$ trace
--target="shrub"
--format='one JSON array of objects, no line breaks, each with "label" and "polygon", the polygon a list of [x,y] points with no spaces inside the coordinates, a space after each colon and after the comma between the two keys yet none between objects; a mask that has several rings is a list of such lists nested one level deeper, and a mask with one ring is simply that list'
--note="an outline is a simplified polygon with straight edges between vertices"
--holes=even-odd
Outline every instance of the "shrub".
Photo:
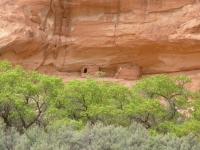
[{"label": "shrub", "polygon": [[38,127],[34,128],[29,128],[25,133],[20,135],[14,128],[0,129],[1,136],[0,145],[1,150],[63,150],[109,150],[134,150],[163,150],[167,149],[174,150],[200,150],[200,145],[195,135],[190,134],[187,136],[180,138],[175,136],[165,135],[150,136],[145,128],[137,123],[133,123],[129,128],[120,126],[114,126],[112,125],[106,126],[101,123],[97,123],[93,125],[88,124],[83,130],[79,131],[72,129],[74,128],[64,126],[62,127],[54,125],[55,126],[49,126],[48,130],[45,132]]},{"label": "shrub", "polygon": [[106,73],[106,72],[101,71],[97,71],[96,73],[95,71],[95,77],[102,77],[100,78],[105,77]]}]

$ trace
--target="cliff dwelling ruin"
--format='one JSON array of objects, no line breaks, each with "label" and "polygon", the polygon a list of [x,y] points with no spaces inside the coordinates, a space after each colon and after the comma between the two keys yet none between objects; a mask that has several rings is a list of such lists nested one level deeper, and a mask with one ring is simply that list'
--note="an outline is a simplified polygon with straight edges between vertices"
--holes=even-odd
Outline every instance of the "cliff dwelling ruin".
[{"label": "cliff dwelling ruin", "polygon": [[99,66],[95,65],[85,65],[87,66],[83,66],[81,70],[81,76],[82,78],[89,77],[94,77],[96,72],[100,71],[99,70]]},{"label": "cliff dwelling ruin", "polygon": [[117,73],[115,74],[115,78],[120,79],[133,80],[137,80],[142,76],[142,72],[141,68],[137,65],[132,63],[124,63],[126,64],[121,64],[117,66]]}]

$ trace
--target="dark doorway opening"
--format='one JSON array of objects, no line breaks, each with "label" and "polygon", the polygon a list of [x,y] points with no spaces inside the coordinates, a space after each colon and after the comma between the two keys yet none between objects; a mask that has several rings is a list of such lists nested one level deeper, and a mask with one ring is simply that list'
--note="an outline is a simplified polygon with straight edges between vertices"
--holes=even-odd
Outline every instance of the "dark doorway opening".
[{"label": "dark doorway opening", "polygon": [[85,68],[84,71],[84,73],[87,73],[87,68]]}]

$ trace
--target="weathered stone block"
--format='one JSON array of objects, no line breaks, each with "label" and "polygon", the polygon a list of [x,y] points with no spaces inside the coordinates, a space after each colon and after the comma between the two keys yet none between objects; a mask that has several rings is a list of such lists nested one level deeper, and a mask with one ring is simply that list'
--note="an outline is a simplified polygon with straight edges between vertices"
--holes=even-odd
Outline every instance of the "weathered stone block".
[{"label": "weathered stone block", "polygon": [[121,64],[117,66],[117,73],[115,74],[115,78],[120,79],[135,80],[137,80],[142,76],[142,72],[141,68],[137,65],[132,63],[129,63],[125,64]]}]

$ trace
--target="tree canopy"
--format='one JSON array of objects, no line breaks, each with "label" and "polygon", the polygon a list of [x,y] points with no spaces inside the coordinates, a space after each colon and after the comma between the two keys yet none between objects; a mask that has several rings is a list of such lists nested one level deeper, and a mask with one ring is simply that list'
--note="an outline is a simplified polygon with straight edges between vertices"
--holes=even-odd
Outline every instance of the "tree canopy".
[{"label": "tree canopy", "polygon": [[[165,134],[169,133],[181,136],[187,135],[191,133],[199,135],[200,128],[199,124],[200,118],[200,92],[191,92],[185,86],[190,83],[191,79],[183,75],[171,77],[162,74],[145,77],[136,82],[131,89],[114,82],[101,80],[101,81],[91,78],[84,79],[80,80],[76,79],[71,80],[64,83],[59,77],[46,75],[33,71],[25,71],[20,65],[12,66],[9,61],[0,61],[0,116],[7,128],[14,127],[21,133],[26,129],[38,126],[46,130],[51,126],[73,126],[79,130],[85,127],[88,123],[92,125],[101,122],[105,125],[111,125],[128,127],[134,122],[141,124],[144,127],[152,134],[159,133]],[[184,115],[185,110],[189,115]]]}]

